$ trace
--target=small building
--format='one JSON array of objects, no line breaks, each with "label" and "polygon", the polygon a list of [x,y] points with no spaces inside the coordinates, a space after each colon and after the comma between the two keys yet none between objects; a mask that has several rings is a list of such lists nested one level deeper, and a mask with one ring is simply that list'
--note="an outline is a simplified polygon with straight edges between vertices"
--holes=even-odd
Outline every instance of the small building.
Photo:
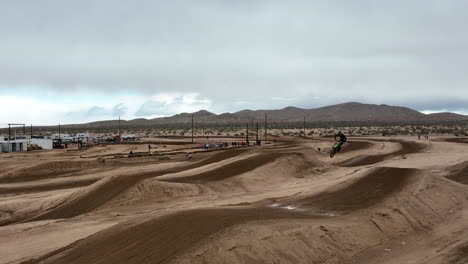
[{"label": "small building", "polygon": [[23,151],[27,151],[27,147],[29,142],[31,141],[27,140],[12,140],[10,141],[0,141],[1,148],[1,152],[6,153]]}]

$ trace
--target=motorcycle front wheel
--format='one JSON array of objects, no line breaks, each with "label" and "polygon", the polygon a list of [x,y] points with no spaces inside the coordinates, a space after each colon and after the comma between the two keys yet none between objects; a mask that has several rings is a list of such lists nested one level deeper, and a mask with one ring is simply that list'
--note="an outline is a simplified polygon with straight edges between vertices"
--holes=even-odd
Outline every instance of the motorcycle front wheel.
[{"label": "motorcycle front wheel", "polygon": [[330,158],[333,158],[336,153],[336,149],[334,148],[332,148],[332,150],[330,154]]}]

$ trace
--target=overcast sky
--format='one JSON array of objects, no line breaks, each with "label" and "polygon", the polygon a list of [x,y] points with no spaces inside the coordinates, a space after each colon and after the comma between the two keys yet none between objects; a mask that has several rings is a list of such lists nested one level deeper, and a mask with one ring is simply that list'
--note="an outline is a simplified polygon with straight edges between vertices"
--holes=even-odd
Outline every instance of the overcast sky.
[{"label": "overcast sky", "polygon": [[244,109],[270,109],[291,106],[310,108],[351,101],[407,106],[424,112],[451,111],[468,114],[468,15],[468,0],[406,0],[386,1],[372,0],[274,1],[250,0],[124,1],[120,0],[42,1],[0,0],[0,127],[10,122],[41,124],[76,123],[107,119],[151,118],[204,109],[217,113],[238,111]]}]

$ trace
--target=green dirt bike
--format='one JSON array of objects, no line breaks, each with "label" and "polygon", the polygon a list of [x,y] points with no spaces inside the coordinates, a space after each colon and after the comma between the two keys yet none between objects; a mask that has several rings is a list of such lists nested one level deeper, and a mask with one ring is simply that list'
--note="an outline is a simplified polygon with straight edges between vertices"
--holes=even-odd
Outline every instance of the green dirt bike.
[{"label": "green dirt bike", "polygon": [[330,154],[330,158],[333,158],[336,153],[341,149],[341,146],[345,143],[341,141],[337,141],[333,146],[331,151]]}]

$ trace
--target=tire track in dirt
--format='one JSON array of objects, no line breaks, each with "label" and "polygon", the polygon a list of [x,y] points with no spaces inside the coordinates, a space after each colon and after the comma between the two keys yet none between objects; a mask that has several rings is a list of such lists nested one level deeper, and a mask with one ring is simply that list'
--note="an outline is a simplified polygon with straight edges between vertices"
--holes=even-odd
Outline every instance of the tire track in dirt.
[{"label": "tire track in dirt", "polygon": [[354,167],[374,164],[388,159],[393,157],[405,155],[415,153],[421,152],[425,147],[424,145],[419,143],[406,141],[390,140],[388,142],[395,142],[399,143],[402,147],[401,149],[390,153],[375,155],[360,155],[344,161],[337,163],[336,165],[344,167]]}]

